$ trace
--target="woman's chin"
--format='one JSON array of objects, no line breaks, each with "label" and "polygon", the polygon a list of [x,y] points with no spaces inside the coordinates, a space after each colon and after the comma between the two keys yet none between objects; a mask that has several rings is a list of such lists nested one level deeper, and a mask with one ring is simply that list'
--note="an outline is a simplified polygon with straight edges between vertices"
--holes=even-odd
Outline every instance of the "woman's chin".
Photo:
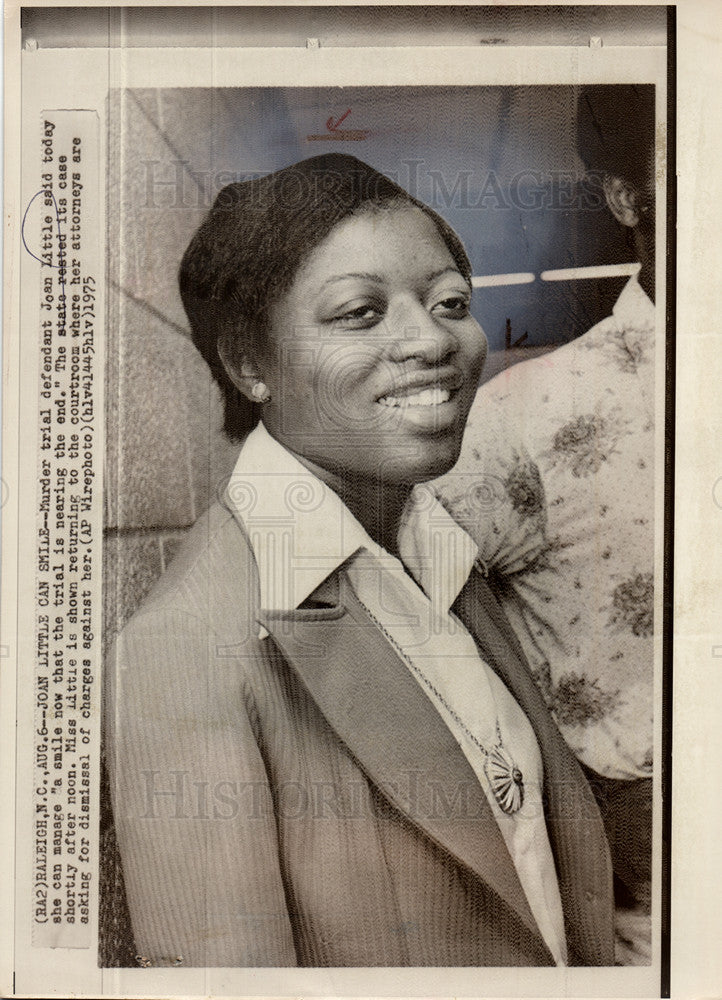
[{"label": "woman's chin", "polygon": [[302,435],[295,435],[284,442],[310,470],[325,479],[327,474],[347,482],[375,483],[394,487],[413,486],[442,476],[456,464],[461,448],[463,431],[458,422],[441,432],[407,435],[399,433],[379,435],[366,435],[363,440],[357,440],[349,433],[325,439],[323,450],[317,447],[318,437],[309,441]]},{"label": "woman's chin", "polygon": [[425,449],[423,454],[419,455],[398,472],[398,481],[414,485],[430,481],[442,476],[453,468],[458,459],[461,446],[461,440],[452,439],[435,442],[433,447]]}]

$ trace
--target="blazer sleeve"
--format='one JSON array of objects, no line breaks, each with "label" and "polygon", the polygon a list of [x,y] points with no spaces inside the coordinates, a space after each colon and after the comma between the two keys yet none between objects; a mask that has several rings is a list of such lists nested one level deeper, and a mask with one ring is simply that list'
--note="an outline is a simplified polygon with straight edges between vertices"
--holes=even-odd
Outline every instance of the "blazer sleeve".
[{"label": "blazer sleeve", "polygon": [[139,956],[151,966],[218,967],[294,967],[297,962],[280,869],[277,831],[268,777],[247,708],[242,655],[217,645],[206,624],[181,611],[164,609],[139,614],[118,638],[109,662],[106,681],[105,720],[112,802],[134,936]]}]

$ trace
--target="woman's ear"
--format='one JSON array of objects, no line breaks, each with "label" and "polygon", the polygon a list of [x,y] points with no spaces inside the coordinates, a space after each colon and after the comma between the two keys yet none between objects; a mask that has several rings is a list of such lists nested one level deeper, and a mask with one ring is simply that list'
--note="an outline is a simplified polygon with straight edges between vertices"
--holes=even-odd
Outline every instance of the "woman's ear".
[{"label": "woman's ear", "polygon": [[637,189],[623,178],[616,175],[606,174],[603,183],[606,200],[610,210],[619,223],[632,229],[639,224],[640,218],[639,204],[640,200]]},{"label": "woman's ear", "polygon": [[256,403],[264,401],[260,398],[257,386],[263,383],[263,377],[253,356],[246,351],[238,350],[236,343],[229,338],[221,337],[218,342],[218,352],[226,373],[241,394],[251,402]]}]

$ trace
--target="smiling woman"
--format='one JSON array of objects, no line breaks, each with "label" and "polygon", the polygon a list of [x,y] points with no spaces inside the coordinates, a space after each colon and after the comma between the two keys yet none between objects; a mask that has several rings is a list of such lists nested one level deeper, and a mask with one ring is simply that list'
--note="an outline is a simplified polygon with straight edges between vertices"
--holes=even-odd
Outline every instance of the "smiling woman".
[{"label": "smiling woman", "polygon": [[[433,476],[435,468],[447,467],[456,459],[466,416],[481,371],[485,341],[479,325],[469,314],[470,287],[454,263],[433,222],[414,206],[396,206],[346,219],[337,226],[300,270],[288,294],[271,308],[265,346],[250,364],[262,372],[271,394],[262,420],[273,436],[323,470],[333,470],[342,478],[371,475],[380,464],[385,467],[385,479],[407,485]],[[313,367],[297,356],[299,339],[314,351]],[[361,427],[364,434],[357,451],[349,454],[348,435]],[[407,442],[424,443],[410,453]]]},{"label": "smiling woman", "polygon": [[228,433],[244,441],[224,494],[190,534],[172,567],[118,639],[106,709],[113,802],[135,940],[144,964],[210,966],[335,966],[602,965],[613,963],[611,863],[601,819],[590,788],[551,720],[516,639],[479,570],[476,546],[422,484],[450,469],[457,457],[487,348],[484,335],[470,313],[471,267],[457,236],[439,216],[372,168],[349,156],[326,155],[223,190],[184,256],[179,280],[194,339],[224,391]]},{"label": "smiling woman", "polygon": [[485,353],[484,334],[469,312],[470,289],[431,219],[413,205],[392,205],[345,219],[328,236],[299,271],[289,292],[271,308],[264,342],[238,362],[236,349],[225,344],[221,349],[228,374],[241,392],[247,393],[257,371],[270,393],[262,414],[265,428],[343,498],[364,525],[385,514],[382,541],[395,552],[399,517],[413,485],[447,470],[458,457],[466,417],[477,385]]}]

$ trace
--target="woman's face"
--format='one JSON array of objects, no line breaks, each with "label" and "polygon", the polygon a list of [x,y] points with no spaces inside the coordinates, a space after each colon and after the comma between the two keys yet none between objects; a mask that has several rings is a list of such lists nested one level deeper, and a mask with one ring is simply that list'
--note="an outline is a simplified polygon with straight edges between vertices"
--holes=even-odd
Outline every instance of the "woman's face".
[{"label": "woman's face", "polygon": [[270,433],[289,449],[335,475],[346,477],[366,476],[391,484],[415,483],[435,477],[451,467],[458,456],[464,427],[486,355],[486,336],[469,312],[470,290],[431,219],[415,206],[397,206],[345,219],[322,242],[299,271],[289,292],[271,309],[267,341],[258,366],[273,398],[263,408],[263,420]]}]

